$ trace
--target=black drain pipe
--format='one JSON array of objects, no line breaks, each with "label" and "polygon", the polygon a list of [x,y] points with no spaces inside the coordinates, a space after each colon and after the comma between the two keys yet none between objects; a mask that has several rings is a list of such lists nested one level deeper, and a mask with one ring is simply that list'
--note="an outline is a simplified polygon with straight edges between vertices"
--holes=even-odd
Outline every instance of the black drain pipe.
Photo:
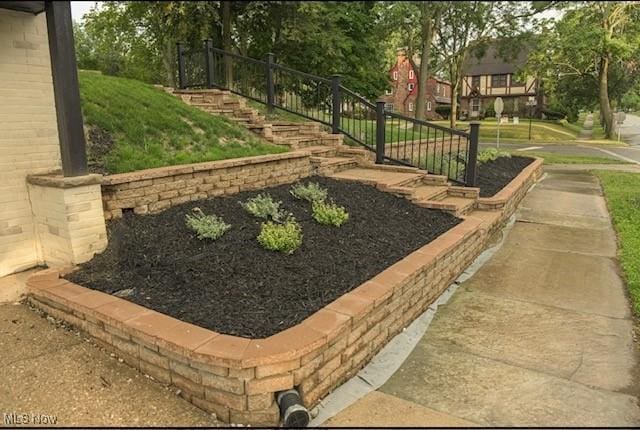
[{"label": "black drain pipe", "polygon": [[303,404],[297,389],[289,389],[289,390],[278,392],[276,398],[280,410],[280,414],[282,421],[284,427],[295,428],[305,427],[309,424],[310,418],[309,412]]}]

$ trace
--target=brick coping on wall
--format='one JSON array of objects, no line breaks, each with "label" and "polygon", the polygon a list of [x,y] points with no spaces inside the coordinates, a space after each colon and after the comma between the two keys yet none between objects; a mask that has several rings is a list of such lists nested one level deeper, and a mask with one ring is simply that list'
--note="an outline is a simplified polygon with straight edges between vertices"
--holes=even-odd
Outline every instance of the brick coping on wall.
[{"label": "brick coping on wall", "polygon": [[30,301],[47,312],[89,333],[104,346],[117,352],[129,364],[162,381],[180,388],[183,396],[199,407],[215,413],[221,421],[257,425],[276,425],[280,414],[274,400],[276,392],[295,387],[299,389],[306,406],[312,407],[324,396],[358,371],[394,336],[428,307],[483,249],[492,232],[498,228],[540,174],[541,165],[537,163],[524,171],[500,194],[513,201],[499,211],[479,211],[462,218],[463,222],[386,269],[368,281],[337,299],[295,326],[264,339],[249,339],[222,334],[184,322],[111,295],[74,284],[61,278],[58,270],[49,269],[31,276],[27,282]]},{"label": "brick coping on wall", "polygon": [[144,180],[191,173],[209,170],[230,168],[231,167],[246,166],[256,164],[300,158],[311,157],[310,151],[298,150],[296,151],[273,154],[235,158],[190,164],[177,165],[147,169],[132,172],[108,175],[103,177],[102,182],[103,185],[112,185]]}]

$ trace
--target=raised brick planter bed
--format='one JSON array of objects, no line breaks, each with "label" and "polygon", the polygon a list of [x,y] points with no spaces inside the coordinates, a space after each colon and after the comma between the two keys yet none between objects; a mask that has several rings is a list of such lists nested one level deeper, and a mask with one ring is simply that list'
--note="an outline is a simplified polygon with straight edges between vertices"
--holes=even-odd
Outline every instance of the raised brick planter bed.
[{"label": "raised brick planter bed", "polygon": [[129,364],[161,381],[178,387],[183,397],[205,410],[213,412],[224,422],[271,426],[277,424],[279,415],[275,400],[275,392],[295,387],[299,389],[306,406],[312,407],[324,396],[356,373],[392,338],[430,305],[483,249],[489,237],[513,211],[541,171],[541,162],[535,161],[502,191],[483,204],[502,205],[499,210],[474,212],[461,223],[353,290],[345,294],[299,324],[265,339],[249,339],[221,334],[183,322],[111,295],[85,288],[60,278],[57,270],[39,272],[28,280],[29,300],[46,312],[87,332],[106,348],[113,350]]}]

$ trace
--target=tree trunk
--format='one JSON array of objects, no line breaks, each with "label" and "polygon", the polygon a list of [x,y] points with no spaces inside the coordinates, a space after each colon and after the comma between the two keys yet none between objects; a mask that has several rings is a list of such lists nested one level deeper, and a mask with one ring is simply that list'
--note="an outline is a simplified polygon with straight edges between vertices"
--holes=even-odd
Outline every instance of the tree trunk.
[{"label": "tree trunk", "polygon": [[601,117],[605,132],[605,136],[608,140],[611,138],[613,125],[613,121],[608,91],[608,76],[609,60],[606,55],[600,58],[599,77],[599,101]]},{"label": "tree trunk", "polygon": [[458,98],[459,86],[459,79],[456,79],[452,82],[450,99],[451,101],[450,124],[450,128],[455,128],[457,123]]},{"label": "tree trunk", "polygon": [[[224,51],[231,52],[232,41],[231,34],[231,3],[228,1],[221,1],[222,13],[222,47]],[[233,70],[231,58],[230,56],[224,55],[225,80],[227,89],[231,87],[233,80]]]},{"label": "tree trunk", "polygon": [[418,90],[416,104],[415,118],[420,119],[425,119],[425,113],[427,86],[429,75],[429,62],[431,47],[435,31],[434,26],[436,25],[437,15],[435,21],[431,9],[432,3],[421,3],[421,41],[422,45],[421,56],[421,60],[418,78]]},{"label": "tree trunk", "polygon": [[174,45],[173,41],[169,38],[163,43],[162,56],[162,61],[165,71],[165,85],[170,86],[173,88],[177,88],[178,84],[176,80],[175,67],[176,58],[174,54]]}]

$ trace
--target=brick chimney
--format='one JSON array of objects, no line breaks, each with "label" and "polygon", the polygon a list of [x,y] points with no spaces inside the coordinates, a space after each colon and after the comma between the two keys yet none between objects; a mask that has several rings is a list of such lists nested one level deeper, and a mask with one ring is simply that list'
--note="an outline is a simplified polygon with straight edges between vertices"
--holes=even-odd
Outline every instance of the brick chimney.
[{"label": "brick chimney", "polygon": [[399,47],[401,48],[397,48],[396,53],[397,51],[397,63],[399,63],[399,64],[405,61],[406,59],[406,52],[407,48],[405,47]]}]

